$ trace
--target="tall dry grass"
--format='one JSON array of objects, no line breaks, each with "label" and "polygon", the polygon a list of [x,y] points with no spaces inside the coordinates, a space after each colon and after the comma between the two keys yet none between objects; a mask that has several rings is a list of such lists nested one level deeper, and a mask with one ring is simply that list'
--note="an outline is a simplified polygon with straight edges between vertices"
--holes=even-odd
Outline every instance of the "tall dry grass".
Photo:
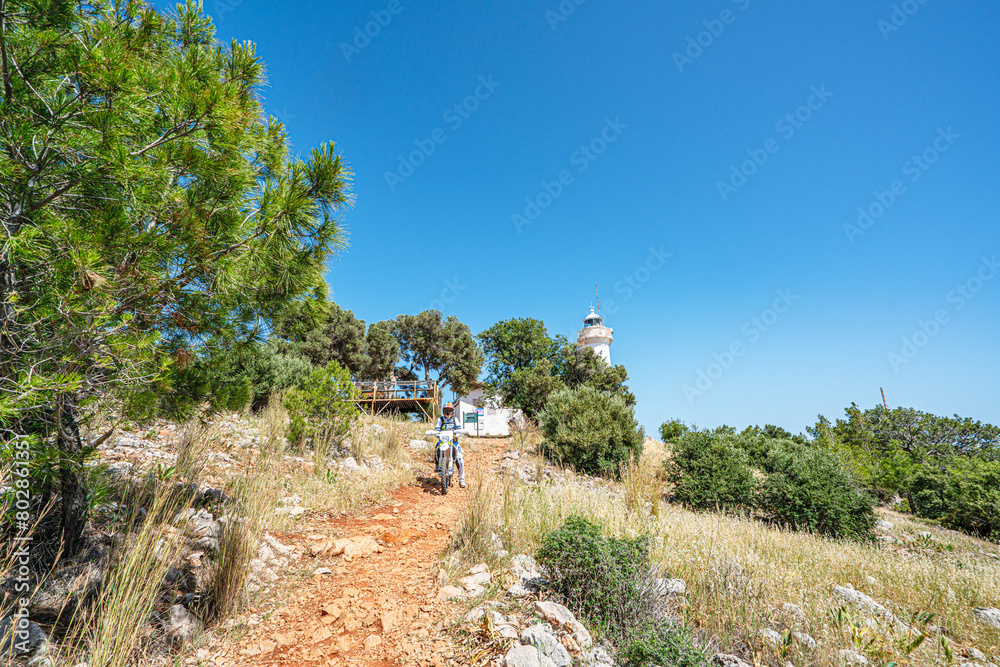
[{"label": "tall dry grass", "polygon": [[152,499],[148,507],[134,507],[132,515],[117,538],[110,565],[102,583],[102,592],[94,605],[80,610],[70,621],[63,653],[76,659],[84,658],[90,667],[116,667],[133,664],[141,647],[141,640],[147,636],[148,622],[160,595],[167,570],[177,561],[184,547],[183,533],[171,525],[173,517],[190,506],[190,495],[176,493],[171,485],[155,483],[156,488],[137,496]]},{"label": "tall dry grass", "polygon": [[[652,561],[671,576],[686,580],[688,592],[678,610],[706,646],[714,650],[740,653],[762,664],[841,665],[840,649],[851,649],[866,655],[872,664],[947,665],[949,656],[958,663],[964,648],[976,648],[989,656],[1000,656],[1000,631],[990,629],[973,618],[975,606],[1000,607],[1000,563],[982,552],[998,553],[996,546],[893,515],[898,544],[888,545],[837,541],[810,534],[793,532],[748,519],[709,513],[694,513],[659,500],[660,480],[655,445],[640,461],[627,464],[623,484],[567,476],[567,482],[526,485],[510,476],[491,477],[472,487],[465,527],[470,547],[483,550],[481,536],[497,532],[511,553],[533,553],[545,535],[572,515],[584,516],[617,537],[650,536]],[[909,629],[870,617],[832,594],[832,585],[850,585],[872,597],[909,625]],[[757,635],[765,627],[784,633],[785,643],[775,650]],[[811,652],[792,640],[791,629],[808,633],[822,645]],[[797,621],[782,610],[783,603],[793,603],[805,611],[805,621]],[[919,537],[929,531],[933,538]]]},{"label": "tall dry grass", "polygon": [[[410,439],[422,439],[427,425],[392,416],[362,416],[353,426],[349,435],[349,453],[359,464],[377,456],[385,466],[380,470],[366,469],[360,472],[347,472],[341,468],[341,461],[329,452],[313,451],[311,458],[291,456],[285,447],[288,424],[287,414],[278,396],[271,399],[267,408],[254,418],[256,426],[265,437],[262,455],[270,456],[270,471],[261,481],[274,499],[297,497],[303,506],[314,512],[337,513],[352,511],[384,500],[395,488],[415,481],[415,468],[406,446]],[[270,527],[281,530],[292,527],[300,519],[280,513],[270,519]]]}]

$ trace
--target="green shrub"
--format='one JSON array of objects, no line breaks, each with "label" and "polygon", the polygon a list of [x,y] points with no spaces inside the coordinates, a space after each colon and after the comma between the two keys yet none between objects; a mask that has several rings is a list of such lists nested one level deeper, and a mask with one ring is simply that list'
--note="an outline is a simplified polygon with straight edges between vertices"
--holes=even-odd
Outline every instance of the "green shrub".
[{"label": "green shrub", "polygon": [[649,555],[648,540],[643,537],[630,540],[605,537],[599,527],[581,517],[569,517],[563,525],[546,536],[537,554],[538,562],[547,569],[550,588],[561,596],[571,610],[584,616],[605,634],[616,637],[640,620],[651,615],[656,598],[650,594]]},{"label": "green shrub", "polygon": [[662,666],[681,667],[699,667],[707,664],[706,656],[693,640],[691,633],[682,626],[663,620],[649,620],[629,630],[625,640],[617,655],[624,667],[658,667]]},{"label": "green shrub", "polygon": [[357,393],[348,371],[332,360],[325,368],[316,368],[301,387],[296,387],[288,391],[284,398],[283,404],[290,416],[289,441],[293,446],[304,447],[309,446],[319,453],[324,453],[331,444],[342,440],[358,417],[359,411],[356,401]]},{"label": "green shrub", "polygon": [[828,451],[795,444],[790,441],[779,441],[766,455],[763,466],[766,477],[762,484],[759,507],[769,518],[798,530],[812,531],[833,537],[872,540],[876,518],[873,499],[867,492],[861,489],[840,459]]},{"label": "green shrub", "polygon": [[685,433],[689,432],[690,428],[680,419],[672,419],[672,420],[662,423],[660,427],[660,432],[661,440],[665,443],[669,443],[673,442],[679,438]]},{"label": "green shrub", "polygon": [[541,427],[546,439],[539,448],[546,457],[572,466],[579,471],[592,474],[617,475],[622,463],[641,456],[645,437],[644,430],[638,425],[632,409],[621,395],[602,392],[586,386],[573,389],[564,389],[551,395],[541,418]]},{"label": "green shrub", "polygon": [[913,510],[918,516],[939,521],[946,527],[961,530],[989,539],[1000,537],[1000,462],[989,462],[973,459],[955,459],[949,468],[926,466],[912,475],[904,485]]},{"label": "green shrub", "polygon": [[714,435],[707,431],[691,431],[683,434],[672,446],[673,456],[665,462],[668,478],[674,485],[674,496],[681,502],[694,509],[747,510],[756,504],[757,486],[746,451],[736,445],[729,435]]}]

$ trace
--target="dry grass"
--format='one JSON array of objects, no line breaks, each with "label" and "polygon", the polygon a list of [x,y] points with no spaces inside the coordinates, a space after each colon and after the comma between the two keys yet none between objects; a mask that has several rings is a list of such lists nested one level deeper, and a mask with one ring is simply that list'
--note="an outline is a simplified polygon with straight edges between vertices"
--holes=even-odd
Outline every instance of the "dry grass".
[{"label": "dry grass", "polygon": [[[895,535],[909,538],[890,545],[847,542],[779,529],[757,521],[708,513],[699,514],[659,501],[661,450],[651,443],[643,458],[626,466],[623,485],[570,476],[566,483],[525,485],[509,476],[488,479],[473,488],[465,531],[471,546],[482,549],[480,536],[498,532],[511,553],[533,553],[544,535],[572,515],[583,515],[617,536],[650,535],[653,562],[688,584],[688,594],[679,611],[705,644],[717,651],[740,653],[762,664],[840,665],[839,649],[851,649],[866,654],[873,664],[895,663],[917,665],[948,664],[948,653],[958,663],[965,647],[977,648],[989,656],[1000,656],[1000,633],[974,620],[973,608],[1000,606],[1000,563],[982,552],[997,554],[996,546],[892,514]],[[922,627],[927,637],[908,653],[918,634],[919,622],[908,632],[890,623],[873,621],[832,594],[832,585],[850,585],[874,598],[911,626],[916,615],[932,613],[936,616]],[[776,651],[756,635],[761,628],[806,631],[822,644],[815,652],[802,651],[791,641]],[[807,621],[797,624],[781,610],[784,603],[794,603],[804,610]],[[930,531],[932,538],[919,536]]]},{"label": "dry grass", "polygon": [[[339,460],[321,452],[314,452],[311,459],[285,456],[285,437],[288,420],[280,401],[273,397],[268,408],[255,418],[256,426],[267,439],[265,447],[273,462],[262,482],[267,484],[270,498],[297,498],[309,511],[335,514],[356,510],[382,500],[398,487],[415,480],[415,471],[406,446],[410,439],[422,439],[427,425],[390,417],[361,417],[350,432],[350,455],[360,464],[377,456],[384,465],[383,469],[349,473],[341,470]],[[269,519],[272,529],[285,530],[295,525],[297,518],[280,513]],[[257,476],[256,465],[248,473]]]},{"label": "dry grass", "polygon": [[229,490],[229,495],[236,502],[227,519],[222,525],[219,536],[219,547],[213,562],[203,620],[208,622],[226,618],[239,610],[246,597],[246,585],[250,572],[249,563],[256,555],[267,523],[273,515],[276,499],[274,486],[271,482],[274,472],[274,464],[270,457],[259,457],[251,474],[240,476]]},{"label": "dry grass", "polygon": [[76,657],[85,656],[90,667],[115,667],[133,663],[142,639],[147,636],[147,623],[159,597],[165,573],[181,554],[184,542],[181,532],[170,526],[170,521],[178,512],[187,508],[182,495],[173,492],[170,486],[161,484],[151,495],[152,502],[137,528],[119,536],[111,567],[105,576],[101,596],[95,605],[76,615],[71,621],[65,645],[65,654]]}]

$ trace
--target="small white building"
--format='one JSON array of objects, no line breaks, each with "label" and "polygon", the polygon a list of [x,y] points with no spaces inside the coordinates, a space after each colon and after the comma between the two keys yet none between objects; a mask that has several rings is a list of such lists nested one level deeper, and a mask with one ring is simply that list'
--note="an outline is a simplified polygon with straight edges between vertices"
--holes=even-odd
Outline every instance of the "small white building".
[{"label": "small white building", "polygon": [[584,320],[585,327],[578,333],[577,347],[589,347],[595,350],[606,362],[610,367],[611,363],[610,352],[610,345],[613,341],[613,329],[604,326],[602,317],[591,307],[589,315]]},{"label": "small white building", "polygon": [[[509,422],[521,414],[521,410],[503,407],[495,408],[489,406],[483,398],[483,388],[477,388],[465,396],[458,398],[454,403],[456,418],[462,426],[470,435],[491,436],[510,436],[510,427]],[[468,414],[470,422],[465,418]]]}]

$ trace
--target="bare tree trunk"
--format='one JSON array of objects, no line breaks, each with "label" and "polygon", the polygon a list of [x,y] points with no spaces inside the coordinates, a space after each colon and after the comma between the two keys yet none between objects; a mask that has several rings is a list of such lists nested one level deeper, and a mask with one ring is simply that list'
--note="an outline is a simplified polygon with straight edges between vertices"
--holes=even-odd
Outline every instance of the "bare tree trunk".
[{"label": "bare tree trunk", "polygon": [[81,458],[83,447],[72,399],[65,395],[61,400],[57,413],[57,436],[58,446],[62,454],[62,464],[60,469],[61,519],[61,532],[63,552],[65,556],[73,556],[82,546],[82,536],[87,518],[87,492]]}]

